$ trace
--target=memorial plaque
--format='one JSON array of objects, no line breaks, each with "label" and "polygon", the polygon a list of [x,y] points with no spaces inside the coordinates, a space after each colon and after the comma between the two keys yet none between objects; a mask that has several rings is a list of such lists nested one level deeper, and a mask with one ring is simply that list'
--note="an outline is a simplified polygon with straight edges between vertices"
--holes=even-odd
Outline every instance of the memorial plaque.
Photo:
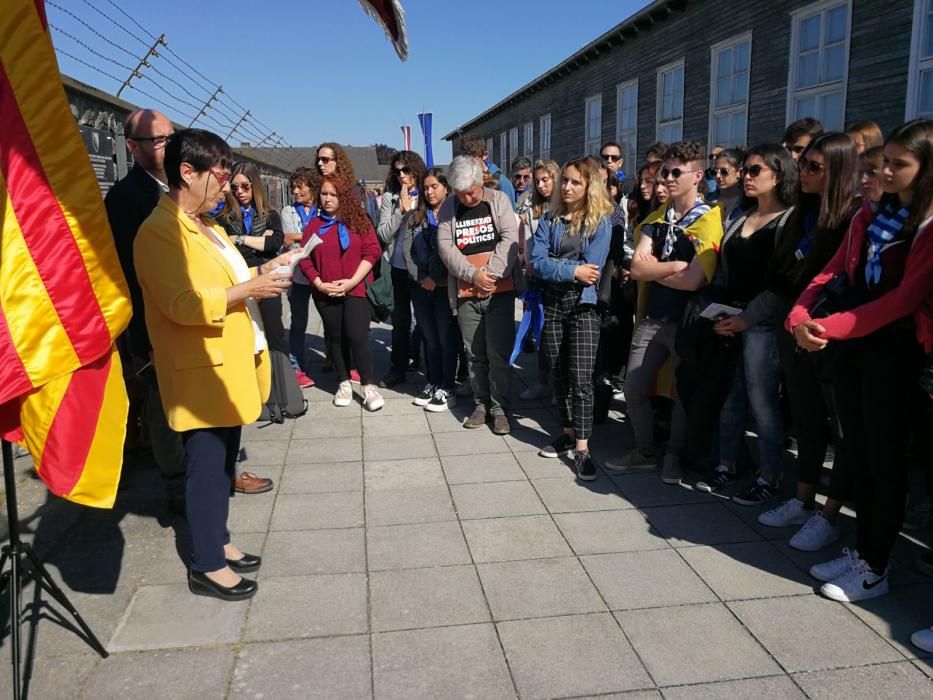
[{"label": "memorial plaque", "polygon": [[114,156],[114,140],[112,135],[107,131],[83,125],[79,127],[97,180],[102,193],[105,194],[116,181],[116,170]]}]

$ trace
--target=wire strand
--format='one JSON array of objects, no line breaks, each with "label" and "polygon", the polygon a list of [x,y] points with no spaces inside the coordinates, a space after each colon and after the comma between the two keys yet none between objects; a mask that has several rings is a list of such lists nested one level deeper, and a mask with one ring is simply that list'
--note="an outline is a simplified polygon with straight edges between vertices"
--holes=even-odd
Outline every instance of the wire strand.
[{"label": "wire strand", "polygon": [[50,23],[49,27],[59,33],[70,39],[82,47],[90,53],[95,55],[123,69],[128,71],[132,74],[135,74],[135,69],[119,62],[93,49],[87,44],[68,32]]}]

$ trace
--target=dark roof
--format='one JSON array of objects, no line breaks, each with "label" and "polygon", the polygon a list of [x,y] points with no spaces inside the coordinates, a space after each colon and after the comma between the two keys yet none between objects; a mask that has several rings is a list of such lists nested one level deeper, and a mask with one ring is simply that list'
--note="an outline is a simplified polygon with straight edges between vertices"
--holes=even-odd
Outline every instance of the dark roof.
[{"label": "dark roof", "polygon": [[665,19],[674,9],[683,7],[689,0],[654,0],[648,5],[576,52],[559,64],[525,85],[488,109],[444,136],[443,139],[449,141],[461,134],[467,132],[476,124],[502,111],[527,96],[560,79],[599,56],[604,52],[621,45],[658,21]]},{"label": "dark roof", "polygon": [[[242,146],[233,149],[247,157],[266,162],[290,173],[300,166],[313,167],[317,147],[258,147]],[[353,166],[357,178],[370,182],[381,182],[385,180],[388,166],[378,164],[375,148],[371,146],[361,147],[343,146]]]}]

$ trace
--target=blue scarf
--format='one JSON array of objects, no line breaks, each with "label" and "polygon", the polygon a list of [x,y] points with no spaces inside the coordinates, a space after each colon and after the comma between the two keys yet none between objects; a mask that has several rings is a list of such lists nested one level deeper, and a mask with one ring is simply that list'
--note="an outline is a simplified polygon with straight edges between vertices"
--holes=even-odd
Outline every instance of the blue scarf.
[{"label": "blue scarf", "polygon": [[437,219],[433,211],[429,210],[427,212],[427,218],[429,227],[437,229],[438,224]]},{"label": "blue scarf", "polygon": [[881,252],[884,246],[894,240],[903,228],[910,212],[905,206],[898,209],[892,203],[887,203],[878,212],[867,229],[866,233],[869,243],[868,255],[865,268],[865,275],[866,283],[870,285],[877,284],[880,280],[882,271]]},{"label": "blue scarf", "polygon": [[809,252],[813,243],[814,234],[819,212],[818,209],[811,209],[805,213],[802,223],[802,227],[804,234],[799,243],[795,253],[796,260],[803,260]]},{"label": "blue scarf", "polygon": [[248,207],[241,207],[241,211],[243,226],[243,235],[252,235],[252,225],[255,211],[252,205]]},{"label": "blue scarf", "polygon": [[544,322],[543,294],[540,289],[534,288],[525,291],[521,298],[523,305],[523,315],[517,330],[512,352],[508,364],[513,365],[521,352],[525,338],[531,332],[535,341],[536,347],[540,348]]},{"label": "blue scarf", "polygon": [[350,245],[350,235],[348,230],[344,223],[334,218],[329,216],[322,212],[317,215],[325,224],[319,232],[322,237],[331,230],[336,223],[339,239],[341,251],[346,251]]},{"label": "blue scarf", "polygon": [[300,220],[301,229],[302,233],[312,218],[314,218],[317,214],[317,209],[313,206],[311,207],[309,212],[306,212],[304,204],[295,203],[293,206]]},{"label": "blue scarf", "polygon": [[710,211],[711,207],[699,198],[694,205],[680,220],[676,220],[676,215],[672,204],[668,206],[664,220],[657,223],[666,226],[665,240],[662,249],[661,261],[667,261],[673,251],[679,233],[686,235],[686,230],[702,216]]}]

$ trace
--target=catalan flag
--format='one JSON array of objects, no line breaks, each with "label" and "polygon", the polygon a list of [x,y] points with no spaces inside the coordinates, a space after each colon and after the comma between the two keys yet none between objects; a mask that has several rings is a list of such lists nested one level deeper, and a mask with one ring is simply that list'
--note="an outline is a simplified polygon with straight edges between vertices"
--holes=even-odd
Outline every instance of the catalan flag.
[{"label": "catalan flag", "polygon": [[0,15],[0,304],[0,432],[25,444],[33,456],[38,474],[54,494],[93,507],[112,507],[120,474],[128,404],[114,341],[130,321],[131,305],[97,183],[65,95],[47,27],[42,0],[7,0]]}]

